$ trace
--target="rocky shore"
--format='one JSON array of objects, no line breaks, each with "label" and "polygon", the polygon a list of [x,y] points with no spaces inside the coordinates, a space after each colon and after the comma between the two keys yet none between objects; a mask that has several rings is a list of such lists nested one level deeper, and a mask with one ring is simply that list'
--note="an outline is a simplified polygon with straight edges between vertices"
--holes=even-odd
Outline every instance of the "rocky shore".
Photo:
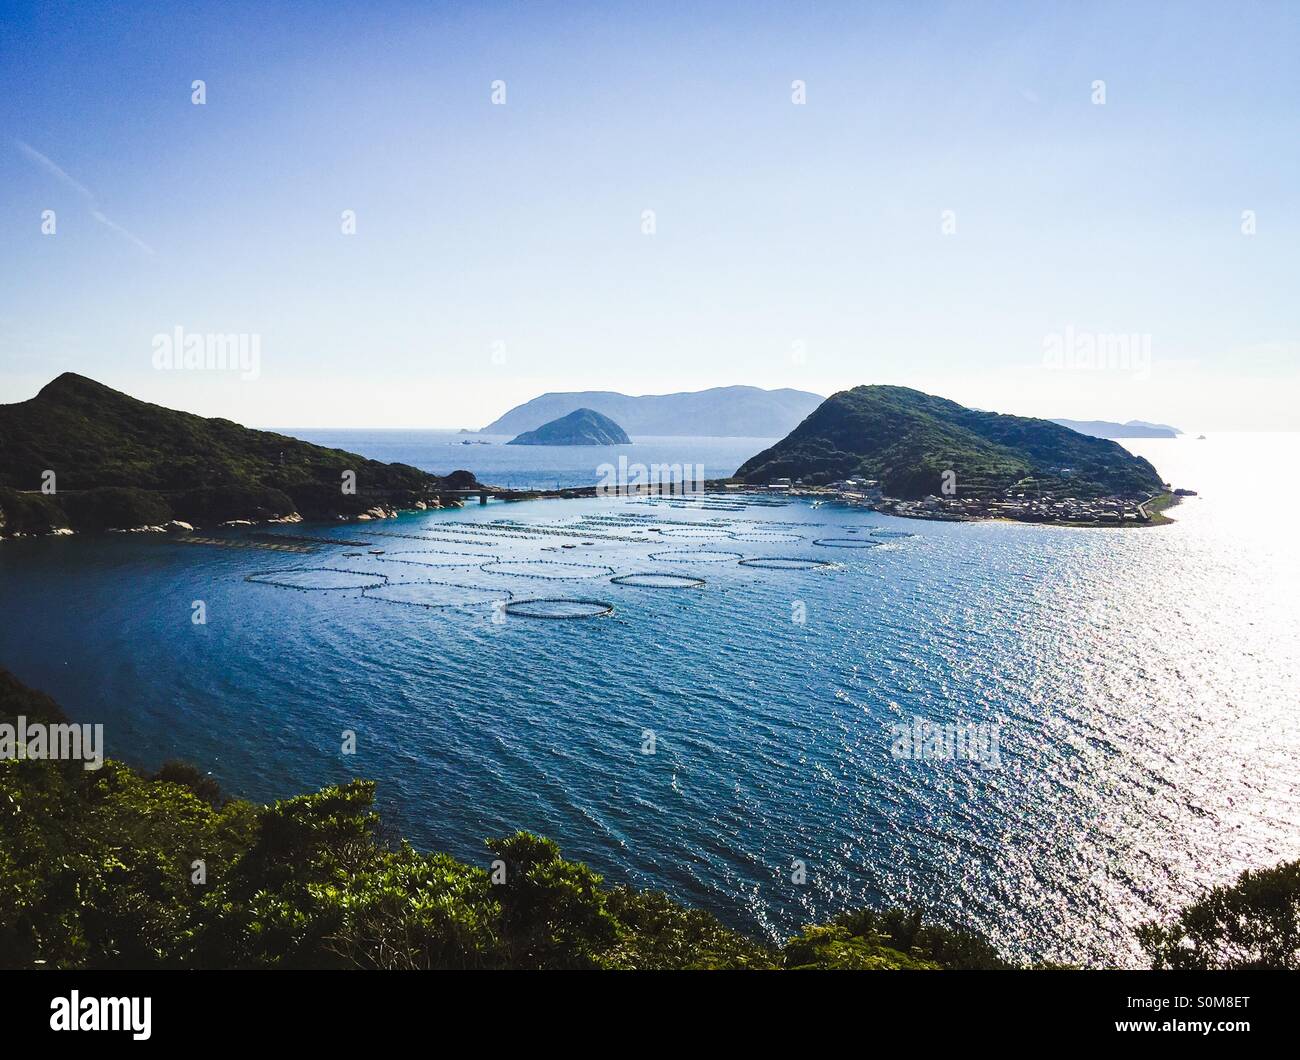
[{"label": "rocky shore", "polygon": [[[28,538],[103,533],[158,534],[182,534],[204,529],[296,524],[304,522],[304,516],[296,510],[281,514],[267,514],[264,510],[237,514],[231,518],[214,518],[190,521],[178,518],[156,519],[136,522],[129,518],[112,518],[101,524],[72,525],[67,513],[57,498],[0,489],[0,541],[9,538]],[[314,519],[330,518],[340,522],[367,521],[396,518],[404,511],[422,511],[464,506],[459,498],[431,496],[401,504],[390,502],[373,503],[357,510],[315,514]]]}]

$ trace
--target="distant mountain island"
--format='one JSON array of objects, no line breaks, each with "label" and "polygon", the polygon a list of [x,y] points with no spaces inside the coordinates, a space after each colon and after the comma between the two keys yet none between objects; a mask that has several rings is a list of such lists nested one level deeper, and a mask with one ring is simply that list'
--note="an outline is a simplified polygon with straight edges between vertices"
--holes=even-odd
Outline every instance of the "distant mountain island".
[{"label": "distant mountain island", "polygon": [[831,396],[782,441],[748,460],[734,476],[745,483],[768,484],[782,478],[820,485],[856,477],[876,481],[886,496],[911,500],[944,493],[945,473],[951,472],[956,491],[963,498],[1001,496],[1016,490],[1033,494],[1067,494],[1076,498],[1107,497],[1145,498],[1165,490],[1152,464],[1127,452],[1115,442],[1085,435],[1048,420],[1005,415],[970,409],[948,400],[900,386],[860,386]]},{"label": "distant mountain island", "polygon": [[588,408],[580,408],[569,414],[551,421],[534,430],[519,435],[506,444],[514,445],[584,446],[630,444],[631,440],[621,426],[608,417]]},{"label": "distant mountain island", "polygon": [[1179,429],[1166,425],[1137,420],[1131,420],[1124,423],[1105,421],[1082,421],[1066,419],[1054,419],[1053,422],[1080,433],[1100,438],[1116,439],[1163,438],[1175,438],[1183,433]]},{"label": "distant mountain island", "polygon": [[482,429],[485,434],[520,435],[584,407],[612,419],[631,435],[776,438],[786,435],[824,400],[818,395],[790,389],[768,390],[747,386],[731,386],[700,391],[660,395],[633,396],[612,392],[549,392],[514,408]]},{"label": "distant mountain island", "polygon": [[[329,449],[276,433],[245,428],[228,420],[206,418],[144,402],[79,375],[67,372],[50,382],[33,399],[0,407],[0,535],[75,530],[131,529],[179,521],[208,526],[228,521],[372,516],[391,514],[402,508],[436,507],[453,502],[447,491],[479,485],[468,470],[438,478],[409,465],[380,463],[339,449]],[[355,473],[355,492],[344,492],[344,471]],[[54,493],[41,491],[53,471]]]}]

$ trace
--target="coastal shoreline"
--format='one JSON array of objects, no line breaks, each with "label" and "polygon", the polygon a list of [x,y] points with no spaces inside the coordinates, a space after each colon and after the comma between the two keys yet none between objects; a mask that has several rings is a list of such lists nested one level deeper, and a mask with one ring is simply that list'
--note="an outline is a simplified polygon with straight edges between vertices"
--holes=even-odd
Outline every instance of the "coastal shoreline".
[{"label": "coastal shoreline", "polygon": [[[1137,507],[1149,512],[1149,518],[1142,520],[1093,521],[1022,519],[1003,515],[971,516],[938,512],[887,509],[862,500],[846,498],[835,491],[821,488],[796,487],[788,490],[773,490],[763,493],[863,509],[882,515],[925,522],[970,523],[1000,523],[1081,529],[1118,529],[1170,525],[1177,521],[1164,513],[1184,499],[1170,491],[1141,502]],[[333,519],[307,518],[296,512],[267,519],[232,519],[205,527],[174,520],[168,525],[144,525],[133,527],[107,527],[97,531],[75,531],[67,527],[52,526],[43,532],[21,531],[9,534],[0,533],[0,540],[98,536],[102,534],[184,534],[198,531],[292,524],[319,525],[356,524],[422,512],[465,508],[464,499],[455,499],[447,503],[418,505],[413,507],[377,507],[352,515],[339,514]],[[552,490],[515,490],[484,487],[485,492],[507,504],[531,500],[565,500],[597,498],[599,486],[564,487]],[[703,489],[678,493],[659,490],[641,489],[616,496],[686,497],[714,490],[721,492],[764,492],[760,488],[740,486],[730,480],[708,480]],[[896,498],[881,498],[886,504],[897,504]]]},{"label": "coastal shoreline", "polygon": [[1125,528],[1167,525],[1176,521],[1162,513],[1181,502],[1182,497],[1170,489],[1136,504],[1136,509],[1149,518],[1082,520],[1035,518],[1019,518],[1009,515],[971,515],[940,510],[897,509],[899,503],[910,503],[897,498],[881,496],[873,497],[866,494],[848,494],[832,488],[815,486],[759,487],[738,484],[729,479],[706,481],[705,488],[736,491],[742,488],[775,496],[807,498],[849,507],[854,507],[893,517],[929,522],[972,523],[1000,522],[1027,525],[1089,529]]},{"label": "coastal shoreline", "polygon": [[[869,510],[899,518],[911,519],[926,522],[979,523],[995,523],[1073,529],[1130,529],[1172,525],[1177,521],[1163,513],[1181,502],[1182,498],[1169,493],[1159,495],[1141,503],[1138,507],[1150,510],[1150,519],[1144,520],[1118,521],[1114,522],[1063,520],[1048,521],[1016,518],[1008,516],[975,517],[879,511],[873,508]],[[1152,507],[1159,502],[1160,507]]]}]

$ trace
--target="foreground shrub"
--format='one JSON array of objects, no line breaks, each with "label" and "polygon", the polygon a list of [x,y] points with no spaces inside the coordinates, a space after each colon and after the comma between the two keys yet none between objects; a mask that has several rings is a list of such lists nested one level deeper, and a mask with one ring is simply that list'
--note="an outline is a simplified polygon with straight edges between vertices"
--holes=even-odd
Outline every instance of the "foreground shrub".
[{"label": "foreground shrub", "polygon": [[1185,909],[1170,924],[1146,923],[1138,931],[1139,941],[1156,969],[1248,969],[1253,968],[1300,969],[1300,861],[1291,861],[1264,870],[1244,871],[1232,885],[1216,887]]}]

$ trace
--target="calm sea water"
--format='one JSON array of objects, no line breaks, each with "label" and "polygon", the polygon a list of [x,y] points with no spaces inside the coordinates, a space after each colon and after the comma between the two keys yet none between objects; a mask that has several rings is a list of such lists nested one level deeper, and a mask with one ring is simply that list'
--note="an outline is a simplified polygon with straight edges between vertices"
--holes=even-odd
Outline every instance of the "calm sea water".
[{"label": "calm sea water", "polygon": [[[984,931],[1012,955],[1093,963],[1137,963],[1133,926],[1246,869],[1300,856],[1300,619],[1295,496],[1280,488],[1300,457],[1297,436],[1245,435],[1135,443],[1173,483],[1200,489],[1165,529],[1095,530],[911,522],[805,503],[727,511],[592,500],[491,505],[329,529],[372,546],[299,555],[179,545],[147,536],[0,543],[0,663],[56,697],[76,719],[105,723],[109,753],[149,768],[174,756],[204,764],[228,790],[258,799],[282,797],[356,775],[376,778],[386,822],[418,845],[485,862],[482,838],[523,827],[547,834],[615,880],[661,888],[740,927],[778,937],[809,921],[866,903],[920,903]],[[889,725],[914,718],[999,722],[1001,766],[895,759]],[[494,598],[587,597],[614,605],[609,618],[561,622],[512,617],[494,623]],[[608,570],[698,573],[701,589],[651,589],[611,584]],[[725,554],[816,557],[835,566],[803,572],[744,567]],[[438,470],[483,464],[359,442],[345,444]],[[912,533],[863,550],[814,544],[829,537],[859,540],[875,527]],[[386,586],[302,591],[245,580],[250,575],[299,585]],[[357,733],[356,756],[339,753],[343,730]],[[493,521],[505,518],[551,533],[522,533]],[[206,602],[207,625],[191,623],[193,601]],[[541,460],[545,452],[514,446],[520,460]],[[792,882],[795,861],[806,864],[806,883]],[[427,610],[410,602],[467,604]]]},{"label": "calm sea water", "polygon": [[506,446],[512,436],[464,435],[452,431],[424,430],[289,429],[282,432],[314,443],[355,452],[381,461],[406,463],[437,475],[460,469],[472,471],[484,484],[515,488],[553,488],[594,484],[600,480],[599,467],[607,463],[617,466],[621,456],[630,463],[702,466],[705,479],[730,476],[745,460],[773,444],[777,439],[662,437],[637,437],[630,446]]}]

